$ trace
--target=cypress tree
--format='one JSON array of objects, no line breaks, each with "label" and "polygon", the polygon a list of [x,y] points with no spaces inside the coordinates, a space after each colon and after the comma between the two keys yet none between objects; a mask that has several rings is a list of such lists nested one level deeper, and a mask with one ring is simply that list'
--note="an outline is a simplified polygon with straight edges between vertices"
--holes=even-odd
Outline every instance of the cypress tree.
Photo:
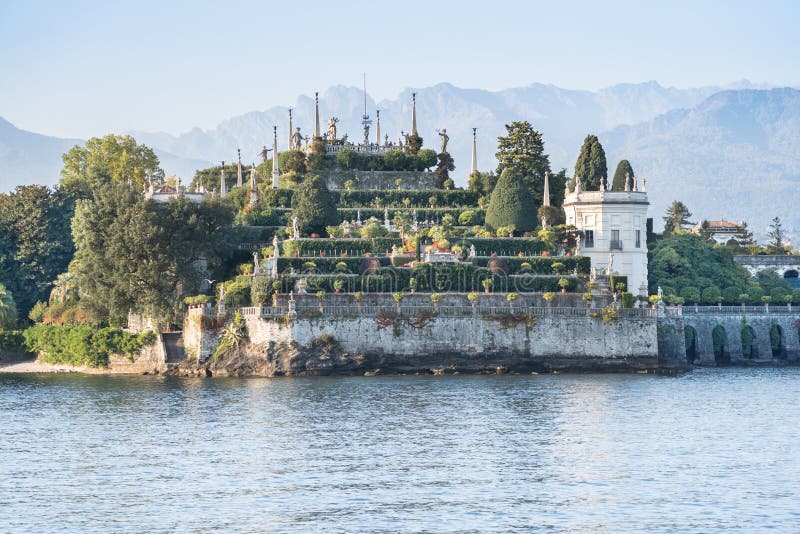
[{"label": "cypress tree", "polygon": [[308,175],[293,195],[291,204],[292,210],[292,215],[297,217],[299,231],[306,233],[323,233],[326,226],[335,225],[338,221],[336,206],[335,202],[323,179],[316,175]]},{"label": "cypress tree", "polygon": [[503,226],[513,225],[517,231],[531,231],[536,228],[537,206],[531,190],[513,169],[507,168],[502,173],[492,193],[486,216],[486,226],[494,230]]},{"label": "cypress tree", "polygon": [[632,181],[635,175],[629,160],[623,159],[618,164],[613,178],[612,191],[624,191],[626,178],[626,175],[630,175]]},{"label": "cypress tree", "polygon": [[598,139],[595,135],[589,134],[585,139],[578,158],[575,165],[575,176],[581,179],[582,186],[584,190],[599,190],[601,179],[607,176],[607,166],[605,153]]}]

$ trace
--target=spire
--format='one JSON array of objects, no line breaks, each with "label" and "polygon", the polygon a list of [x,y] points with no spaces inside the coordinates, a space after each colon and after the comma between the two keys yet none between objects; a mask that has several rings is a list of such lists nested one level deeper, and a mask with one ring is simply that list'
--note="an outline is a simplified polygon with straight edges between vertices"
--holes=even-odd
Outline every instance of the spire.
[{"label": "spire", "polygon": [[[542,207],[550,207],[550,200],[549,177],[549,171],[546,171],[544,177],[543,198]],[[542,218],[542,227],[546,228],[548,224],[547,222],[546,211]]]},{"label": "spire", "polygon": [[315,92],[315,125],[314,136],[318,139],[320,136],[320,126],[319,111],[319,107],[318,92]]},{"label": "spire", "polygon": [[258,202],[258,192],[256,178],[256,166],[252,162],[250,172],[250,196],[249,203],[251,208],[255,207]]},{"label": "spire", "polygon": [[224,198],[227,193],[227,189],[225,177],[224,160],[221,162],[221,166],[220,189],[220,198]]},{"label": "spire", "polygon": [[471,169],[471,175],[478,172],[477,163],[476,135],[477,128],[473,128],[472,152]]},{"label": "spire", "polygon": [[241,154],[241,150],[237,148],[237,187],[241,188],[243,184],[242,169]]},{"label": "spire", "polygon": [[277,189],[279,186],[279,176],[278,161],[277,138],[277,126],[274,126],[273,147],[273,155],[272,162],[273,160],[272,171],[272,185],[273,189]]},{"label": "spire", "polygon": [[412,93],[412,119],[411,136],[417,136],[417,130],[416,107],[416,93]]},{"label": "spire", "polygon": [[376,145],[380,145],[381,143],[380,119],[380,111],[376,109]]},{"label": "spire", "polygon": [[288,129],[287,150],[291,150],[292,146],[292,134],[294,130],[293,131],[292,118],[292,108],[288,109],[289,116]]}]

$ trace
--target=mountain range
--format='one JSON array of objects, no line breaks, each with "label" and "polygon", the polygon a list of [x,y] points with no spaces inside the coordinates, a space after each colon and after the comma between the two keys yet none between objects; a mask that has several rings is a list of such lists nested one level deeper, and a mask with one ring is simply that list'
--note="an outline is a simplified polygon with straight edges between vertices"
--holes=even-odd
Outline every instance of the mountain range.
[{"label": "mountain range", "polygon": [[[543,136],[553,169],[567,168],[570,173],[584,137],[589,133],[597,134],[608,155],[609,175],[622,157],[630,160],[638,176],[646,178],[652,203],[651,214],[658,220],[671,199],[682,199],[698,218],[722,218],[749,221],[752,228],[763,235],[772,216],[780,215],[790,227],[800,228],[800,214],[793,214],[792,205],[800,178],[800,160],[797,149],[800,136],[800,91],[788,88],[770,89],[743,81],[728,85],[686,89],[666,88],[655,82],[620,84],[596,91],[570,90],[543,83],[498,91],[459,88],[445,82],[431,87],[403,90],[397,98],[376,102],[357,87],[335,86],[319,94],[322,130],[330,116],[339,117],[338,133],[348,133],[350,141],[363,139],[361,117],[366,110],[374,122],[371,137],[374,142],[375,110],[380,110],[381,133],[396,141],[402,131],[410,131],[411,93],[416,93],[418,130],[428,147],[439,150],[438,129],[446,128],[451,140],[447,148],[456,161],[455,182],[464,186],[469,169],[472,128],[477,128],[479,170],[491,170],[495,165],[496,139],[511,120],[529,120]],[[237,148],[241,148],[245,164],[256,160],[263,145],[271,146],[273,125],[278,127],[279,151],[287,147],[288,106],[274,107],[229,118],[210,130],[196,128],[178,135],[161,132],[130,132],[138,141],[154,148],[166,172],[190,179],[195,169],[235,159]],[[61,163],[60,154],[81,140],[49,137],[17,129],[0,119],[0,192],[21,183],[56,183]],[[313,131],[314,97],[302,94],[293,105],[293,123],[307,136]]]}]

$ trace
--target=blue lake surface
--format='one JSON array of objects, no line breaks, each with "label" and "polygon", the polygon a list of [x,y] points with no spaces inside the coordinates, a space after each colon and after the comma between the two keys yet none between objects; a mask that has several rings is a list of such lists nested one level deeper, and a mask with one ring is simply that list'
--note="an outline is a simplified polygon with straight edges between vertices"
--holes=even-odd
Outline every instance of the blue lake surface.
[{"label": "blue lake surface", "polygon": [[663,532],[758,531],[773,528],[780,532],[800,530],[800,368],[776,369],[704,369],[674,378],[642,375],[582,375],[249,379],[194,379],[132,376],[0,375],[0,532],[399,532],[630,531]]}]

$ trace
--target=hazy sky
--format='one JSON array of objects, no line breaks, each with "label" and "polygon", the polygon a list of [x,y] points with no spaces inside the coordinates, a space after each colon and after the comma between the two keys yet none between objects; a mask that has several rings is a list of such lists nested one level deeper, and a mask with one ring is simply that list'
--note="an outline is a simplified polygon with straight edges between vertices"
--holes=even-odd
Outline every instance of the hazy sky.
[{"label": "hazy sky", "polygon": [[445,81],[464,87],[499,89],[539,82],[577,89],[594,89],[622,82],[659,81],[662,85],[682,87],[722,84],[741,79],[780,85],[800,86],[800,1],[759,1],[579,2],[429,1],[366,2],[293,0],[204,2],[152,1],[0,1],[0,115],[22,128],[51,135],[85,137],[134,129],[179,132],[194,126],[208,128],[233,115],[293,103],[297,95],[339,84],[358,85],[365,70],[369,92],[378,99],[395,97],[404,87],[422,87]]}]

